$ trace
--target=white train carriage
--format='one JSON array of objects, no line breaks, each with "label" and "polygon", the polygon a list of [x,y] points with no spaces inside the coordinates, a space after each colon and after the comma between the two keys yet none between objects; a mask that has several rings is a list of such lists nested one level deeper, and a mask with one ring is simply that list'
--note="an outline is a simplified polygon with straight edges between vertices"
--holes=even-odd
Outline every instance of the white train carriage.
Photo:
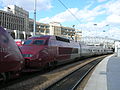
[{"label": "white train carriage", "polygon": [[80,52],[81,57],[87,57],[100,55],[113,53],[114,52],[110,49],[101,47],[102,46],[89,46],[83,43],[80,43],[81,49],[80,50],[81,54]]}]

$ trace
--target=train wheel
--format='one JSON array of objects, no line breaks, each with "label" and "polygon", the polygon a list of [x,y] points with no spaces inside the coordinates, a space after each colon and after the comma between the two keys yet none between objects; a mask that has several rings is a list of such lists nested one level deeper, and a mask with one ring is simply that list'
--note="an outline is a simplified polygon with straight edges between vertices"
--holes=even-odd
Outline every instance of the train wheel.
[{"label": "train wheel", "polygon": [[0,83],[5,83],[5,82],[7,79],[6,74],[4,73],[0,73]]},{"label": "train wheel", "polygon": [[58,63],[57,61],[54,61],[54,68],[56,68]]},{"label": "train wheel", "polygon": [[57,61],[55,61],[47,63],[45,67],[44,68],[45,71],[50,71],[57,67]]},{"label": "train wheel", "polygon": [[57,61],[54,61],[49,63],[49,68],[52,69],[56,68],[57,66]]}]

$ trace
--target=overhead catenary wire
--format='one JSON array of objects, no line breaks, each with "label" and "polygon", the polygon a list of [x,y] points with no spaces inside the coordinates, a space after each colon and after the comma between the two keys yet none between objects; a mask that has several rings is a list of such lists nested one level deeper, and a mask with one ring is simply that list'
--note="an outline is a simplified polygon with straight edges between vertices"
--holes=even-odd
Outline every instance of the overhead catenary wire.
[{"label": "overhead catenary wire", "polygon": [[64,3],[60,0],[58,0],[70,13],[77,21],[81,24],[80,20],[74,15]]}]

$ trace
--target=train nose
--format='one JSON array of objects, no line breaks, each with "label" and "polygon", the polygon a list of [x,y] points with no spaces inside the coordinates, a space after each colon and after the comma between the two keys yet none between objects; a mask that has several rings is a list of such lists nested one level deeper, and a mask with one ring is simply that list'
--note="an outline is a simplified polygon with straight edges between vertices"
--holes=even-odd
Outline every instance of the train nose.
[{"label": "train nose", "polygon": [[29,50],[24,49],[20,50],[22,51],[22,56],[23,54],[24,59],[30,59],[34,56],[35,52],[33,50]]},{"label": "train nose", "polygon": [[22,54],[25,60],[26,59],[31,59],[29,60],[37,58],[39,53],[42,49],[38,49],[30,50],[32,49],[28,50],[22,50]]}]

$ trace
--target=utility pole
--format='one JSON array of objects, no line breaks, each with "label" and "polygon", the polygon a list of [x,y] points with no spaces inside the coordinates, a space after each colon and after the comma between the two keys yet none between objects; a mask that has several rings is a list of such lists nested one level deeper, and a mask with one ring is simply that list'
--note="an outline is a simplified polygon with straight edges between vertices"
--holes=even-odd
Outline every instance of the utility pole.
[{"label": "utility pole", "polygon": [[74,35],[74,39],[77,43],[77,33],[75,29],[75,25],[71,26],[73,27],[75,31],[73,32],[75,33]]},{"label": "utility pole", "polygon": [[33,34],[35,37],[36,33],[36,0],[34,0],[34,29]]}]

